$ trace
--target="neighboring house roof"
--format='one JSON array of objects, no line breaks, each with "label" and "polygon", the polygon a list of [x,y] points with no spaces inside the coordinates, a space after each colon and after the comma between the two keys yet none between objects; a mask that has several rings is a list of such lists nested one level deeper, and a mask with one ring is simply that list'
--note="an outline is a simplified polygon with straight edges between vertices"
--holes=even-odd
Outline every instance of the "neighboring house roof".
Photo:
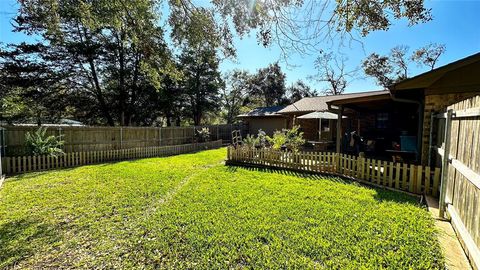
[{"label": "neighboring house roof", "polygon": [[277,112],[285,108],[285,106],[272,106],[270,107],[259,107],[252,110],[244,114],[241,114],[237,116],[238,118],[257,117],[284,117],[280,114]]},{"label": "neighboring house roof", "polygon": [[354,93],[338,95],[311,97],[304,98],[294,103],[279,111],[278,113],[284,114],[295,113],[305,113],[317,111],[328,111],[328,103],[333,101],[345,99],[359,98],[370,97],[387,94],[390,92],[387,90],[383,90],[379,91],[374,91]]},{"label": "neighboring house roof", "polygon": [[[476,64],[477,68],[467,68],[466,73],[462,70],[461,74],[457,74],[456,73],[457,77],[462,77],[463,80],[470,75],[478,79],[478,65],[480,62],[480,53],[478,53],[434,69],[411,78],[403,80],[390,86],[389,88],[392,92],[401,90],[429,88],[445,76],[455,71],[460,69],[471,65]],[[471,74],[465,74],[467,73],[473,73]]]}]

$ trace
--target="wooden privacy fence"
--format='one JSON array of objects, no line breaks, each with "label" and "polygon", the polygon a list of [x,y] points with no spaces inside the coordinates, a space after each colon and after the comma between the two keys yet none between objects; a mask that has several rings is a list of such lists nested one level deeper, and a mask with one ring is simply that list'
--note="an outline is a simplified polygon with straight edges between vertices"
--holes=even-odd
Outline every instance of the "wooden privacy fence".
[{"label": "wooden privacy fence", "polygon": [[480,96],[476,96],[453,105],[449,107],[447,113],[439,113],[435,117],[444,121],[442,126],[444,134],[439,134],[442,140],[441,146],[435,145],[431,140],[430,145],[441,158],[443,171],[441,177],[440,212],[441,217],[448,215],[472,264],[475,269],[480,269]]},{"label": "wooden privacy fence", "polygon": [[278,151],[267,148],[261,149],[252,149],[245,147],[239,147],[235,148],[230,146],[228,149],[227,160],[229,164],[248,164],[318,173],[330,173],[353,178],[365,182],[385,187],[409,192],[417,194],[425,194],[438,196],[438,192],[440,176],[440,168],[433,168],[409,164],[391,162],[328,152],[292,152]]},{"label": "wooden privacy fence", "polygon": [[2,164],[3,172],[7,174],[15,174],[28,172],[78,166],[98,163],[110,161],[116,161],[141,158],[167,156],[187,153],[202,150],[217,148],[222,147],[222,140],[218,140],[208,142],[168,146],[133,148],[126,149],[97,151],[77,152],[66,153],[57,157],[49,156],[29,156],[7,157],[2,157]]},{"label": "wooden privacy fence", "polygon": [[[64,152],[81,152],[92,151],[115,150],[142,147],[148,147],[185,144],[195,142],[196,131],[204,127],[210,128],[210,140],[222,140],[225,142],[231,142],[231,132],[234,130],[240,130],[244,132],[246,127],[241,124],[228,124],[224,125],[212,125],[180,127],[110,127],[84,126],[48,126],[47,134],[56,136],[61,135],[65,143],[63,148]],[[25,136],[26,132],[33,132],[39,128],[36,126],[4,126],[0,128],[0,145],[2,152],[2,156],[21,156],[26,155]]]}]

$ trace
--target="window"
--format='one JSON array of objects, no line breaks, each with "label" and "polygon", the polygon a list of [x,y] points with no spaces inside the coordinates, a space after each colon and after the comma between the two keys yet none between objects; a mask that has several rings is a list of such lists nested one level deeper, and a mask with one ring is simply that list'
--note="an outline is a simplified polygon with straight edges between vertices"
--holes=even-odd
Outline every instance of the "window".
[{"label": "window", "polygon": [[376,122],[376,128],[380,129],[384,129],[388,128],[389,113],[377,113]]},{"label": "window", "polygon": [[321,119],[322,131],[323,132],[329,132],[330,130],[329,124],[330,124],[329,120],[327,119]]}]

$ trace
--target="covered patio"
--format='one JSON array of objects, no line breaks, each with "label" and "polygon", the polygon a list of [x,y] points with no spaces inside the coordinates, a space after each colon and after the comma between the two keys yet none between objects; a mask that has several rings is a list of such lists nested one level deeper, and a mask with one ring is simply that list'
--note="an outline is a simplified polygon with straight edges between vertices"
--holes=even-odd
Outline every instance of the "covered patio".
[{"label": "covered patio", "polygon": [[403,102],[399,100],[393,100],[389,93],[385,91],[376,95],[365,97],[336,100],[329,102],[330,109],[338,114],[337,119],[342,117],[342,121],[337,123],[337,136],[336,147],[337,152],[352,154],[356,155],[363,154],[367,157],[385,160],[415,163],[419,161],[420,157],[421,134],[422,126],[422,109],[419,104]]}]

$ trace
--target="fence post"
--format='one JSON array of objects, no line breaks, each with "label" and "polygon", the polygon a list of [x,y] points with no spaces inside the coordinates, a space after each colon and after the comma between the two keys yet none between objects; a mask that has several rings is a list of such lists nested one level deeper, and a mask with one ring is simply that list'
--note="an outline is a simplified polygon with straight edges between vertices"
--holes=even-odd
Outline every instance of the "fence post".
[{"label": "fence post", "polygon": [[341,128],[343,113],[343,107],[344,106],[340,105],[338,111],[337,125],[336,129],[337,127],[336,134],[337,132],[336,145],[336,152],[339,153],[341,152],[342,132]]},{"label": "fence post", "polygon": [[0,151],[0,186],[3,181],[3,167],[2,156],[3,146],[1,146]]},{"label": "fence post", "polygon": [[162,132],[162,127],[159,127],[159,146],[161,146],[161,141],[162,133],[161,130]]},{"label": "fence post", "polygon": [[123,129],[121,125],[120,130],[120,149],[123,149]]},{"label": "fence post", "polygon": [[445,125],[444,148],[444,154],[442,160],[442,165],[441,180],[440,187],[439,210],[439,214],[440,218],[445,218],[446,203],[445,199],[446,195],[446,189],[448,178],[449,155],[450,149],[451,122],[452,121],[453,111],[452,109],[448,110]]},{"label": "fence post", "polygon": [[[3,174],[4,160],[1,158],[6,156],[5,141],[5,128],[4,128],[0,126],[0,133],[1,131],[0,138],[0,186],[1,186],[3,179]],[[9,165],[5,165],[5,173],[7,173],[7,166]],[[4,161],[8,162],[8,160],[6,160]]]},{"label": "fence post", "polygon": [[435,113],[432,111],[431,110],[430,125],[429,141],[428,156],[428,163],[427,163],[430,168],[432,165],[432,160],[433,142],[433,125],[435,117]]}]

